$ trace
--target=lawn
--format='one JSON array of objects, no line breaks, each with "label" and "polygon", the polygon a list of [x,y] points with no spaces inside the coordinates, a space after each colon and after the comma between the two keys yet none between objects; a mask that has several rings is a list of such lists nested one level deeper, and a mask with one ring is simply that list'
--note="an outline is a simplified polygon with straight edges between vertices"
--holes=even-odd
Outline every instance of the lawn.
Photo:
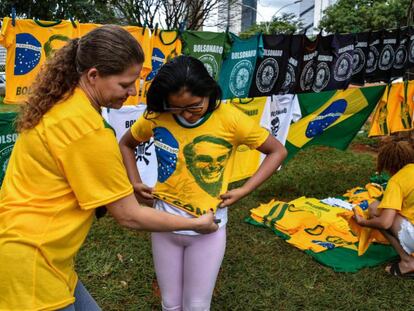
[{"label": "lawn", "polygon": [[[375,158],[372,152],[356,151],[341,151],[324,147],[314,147],[298,153],[293,160],[261,187],[249,196],[230,208],[230,220],[228,226],[228,241],[226,253],[216,286],[212,303],[212,310],[412,310],[414,305],[414,281],[392,278],[386,274],[383,266],[361,270],[357,273],[338,273],[319,264],[303,252],[294,248],[276,236],[269,230],[257,228],[244,223],[244,218],[249,215],[250,209],[273,198],[287,201],[305,195],[311,197],[322,198],[341,195],[348,189],[358,185],[365,185],[375,170]],[[133,232],[120,227],[108,216],[94,223],[86,242],[77,258],[77,270],[81,279],[100,305],[105,310],[160,310],[160,300],[153,269],[149,234]],[[368,143],[364,137],[356,137],[353,147]],[[370,141],[371,147],[375,149],[377,144]]]}]

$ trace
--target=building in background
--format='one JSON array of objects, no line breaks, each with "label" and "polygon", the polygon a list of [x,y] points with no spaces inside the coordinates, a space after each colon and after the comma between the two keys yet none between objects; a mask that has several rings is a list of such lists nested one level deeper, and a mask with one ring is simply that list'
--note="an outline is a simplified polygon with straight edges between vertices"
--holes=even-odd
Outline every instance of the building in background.
[{"label": "building in background", "polygon": [[228,25],[229,32],[230,31],[237,34],[249,28],[256,23],[257,15],[257,0],[223,0],[219,8],[218,15],[219,23],[218,27],[219,31],[225,31]]},{"label": "building in background", "polygon": [[323,16],[323,11],[329,6],[335,4],[338,0],[303,0],[300,4],[300,8],[299,17],[303,24],[301,30],[309,35],[319,33],[316,29],[319,25],[320,21]]}]

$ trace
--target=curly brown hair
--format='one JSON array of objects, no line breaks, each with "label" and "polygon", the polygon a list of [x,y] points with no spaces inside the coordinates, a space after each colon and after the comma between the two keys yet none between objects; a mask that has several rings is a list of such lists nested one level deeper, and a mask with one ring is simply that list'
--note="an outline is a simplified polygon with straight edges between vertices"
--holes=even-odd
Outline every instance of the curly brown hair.
[{"label": "curly brown hair", "polygon": [[140,45],[131,34],[120,26],[112,25],[105,25],[91,31],[83,37],[71,40],[65,46],[60,49],[47,61],[38,74],[32,87],[32,91],[22,109],[16,122],[16,128],[18,132],[33,128],[39,123],[44,114],[60,101],[70,97],[78,84],[81,76],[91,68],[96,68],[101,76],[115,75],[121,73],[133,64],[140,64],[144,62],[144,54]]},{"label": "curly brown hair", "polygon": [[377,168],[378,172],[386,171],[393,175],[406,165],[414,162],[414,148],[411,142],[395,139],[389,139],[381,146],[378,154],[377,161]]}]

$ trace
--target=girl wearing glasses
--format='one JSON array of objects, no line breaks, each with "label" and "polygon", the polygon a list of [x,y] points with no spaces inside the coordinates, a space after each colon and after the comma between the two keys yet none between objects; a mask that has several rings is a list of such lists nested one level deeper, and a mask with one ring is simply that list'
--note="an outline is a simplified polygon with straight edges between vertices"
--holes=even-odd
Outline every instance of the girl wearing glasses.
[{"label": "girl wearing glasses", "polygon": [[[230,105],[220,105],[221,91],[219,86],[199,60],[188,56],[179,56],[163,66],[154,79],[148,91],[146,112],[121,139],[120,144],[123,159],[137,196],[147,200],[154,200],[154,207],[159,210],[189,218],[198,217],[213,209],[220,228],[214,233],[204,235],[191,231],[178,231],[152,234],[152,244],[154,264],[161,293],[163,310],[209,310],[214,286],[224,254],[226,241],[227,208],[254,190],[268,178],[279,166],[287,154],[283,145],[246,115]],[[235,150],[241,143],[267,154],[258,170],[244,185],[237,189],[227,190],[233,164]],[[146,141],[153,136],[158,162],[158,180],[153,190],[142,183],[134,159],[134,149],[141,142]]]}]

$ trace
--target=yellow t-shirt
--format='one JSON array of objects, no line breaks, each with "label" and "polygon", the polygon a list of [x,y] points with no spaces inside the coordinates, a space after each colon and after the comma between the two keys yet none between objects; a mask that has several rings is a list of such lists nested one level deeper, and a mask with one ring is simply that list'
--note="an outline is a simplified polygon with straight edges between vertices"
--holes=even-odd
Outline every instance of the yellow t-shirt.
[{"label": "yellow t-shirt", "polygon": [[[240,145],[237,149],[235,156],[233,171],[230,182],[238,181],[249,177],[253,175],[257,170],[260,164],[260,159],[261,153],[256,150],[252,150],[244,145]],[[233,105],[254,120],[257,124],[261,124],[261,121],[265,107],[267,99],[267,97],[256,97],[258,98],[242,99],[237,99],[229,100],[229,104]]]},{"label": "yellow t-shirt", "polygon": [[10,158],[0,195],[0,310],[57,310],[74,302],[73,295],[77,279],[74,269],[74,258],[86,237],[92,223],[95,208],[109,203],[131,194],[133,190],[127,176],[117,142],[112,129],[106,127],[100,114],[94,109],[81,89],[77,89],[70,98],[56,105],[44,115],[39,124],[34,128],[23,132],[19,135]]},{"label": "yellow t-shirt", "polygon": [[182,45],[180,40],[178,31],[174,30],[169,31],[161,30],[153,34],[151,38],[151,44],[152,56],[150,57],[152,64],[152,68],[151,72],[147,75],[143,83],[143,86],[141,90],[141,95],[140,102],[146,104],[146,99],[148,90],[151,83],[158,71],[164,63],[177,56],[181,54]]},{"label": "yellow t-shirt", "polygon": [[163,113],[149,121],[142,116],[132,127],[130,132],[137,141],[147,141],[150,137],[154,137],[154,142],[158,163],[158,179],[153,192],[154,196],[195,216],[202,215],[211,209],[215,210],[220,202],[219,196],[226,191],[232,171],[235,151],[238,145],[244,144],[252,148],[258,148],[267,138],[269,133],[258,125],[249,117],[239,110],[229,105],[220,105],[215,111],[205,116],[201,123],[190,127],[184,125],[170,113]]},{"label": "yellow t-shirt", "polygon": [[144,57],[145,57],[143,65],[140,76],[140,79],[137,79],[136,83],[136,87],[137,95],[135,96],[131,96],[125,101],[124,105],[138,105],[140,102],[140,95],[141,89],[142,79],[145,79],[150,72],[152,67],[151,62],[151,57],[152,53],[151,46],[150,30],[146,27],[145,29],[137,26],[124,26],[123,28],[129,32],[140,44],[144,53]]},{"label": "yellow t-shirt", "polygon": [[414,224],[414,164],[408,164],[399,171],[394,175],[389,180],[382,199],[378,207],[379,208],[385,208],[394,209],[398,211],[403,216],[407,218],[410,222]]},{"label": "yellow t-shirt", "polygon": [[48,57],[52,55],[54,50],[58,49],[65,45],[77,32],[77,28],[74,27],[70,21],[49,22],[26,19],[17,19],[13,27],[11,18],[4,18],[1,30],[1,34],[2,38],[1,42],[7,50],[6,69],[6,78],[7,76],[5,103],[12,104],[24,103],[30,91],[30,87],[41,67]]}]

